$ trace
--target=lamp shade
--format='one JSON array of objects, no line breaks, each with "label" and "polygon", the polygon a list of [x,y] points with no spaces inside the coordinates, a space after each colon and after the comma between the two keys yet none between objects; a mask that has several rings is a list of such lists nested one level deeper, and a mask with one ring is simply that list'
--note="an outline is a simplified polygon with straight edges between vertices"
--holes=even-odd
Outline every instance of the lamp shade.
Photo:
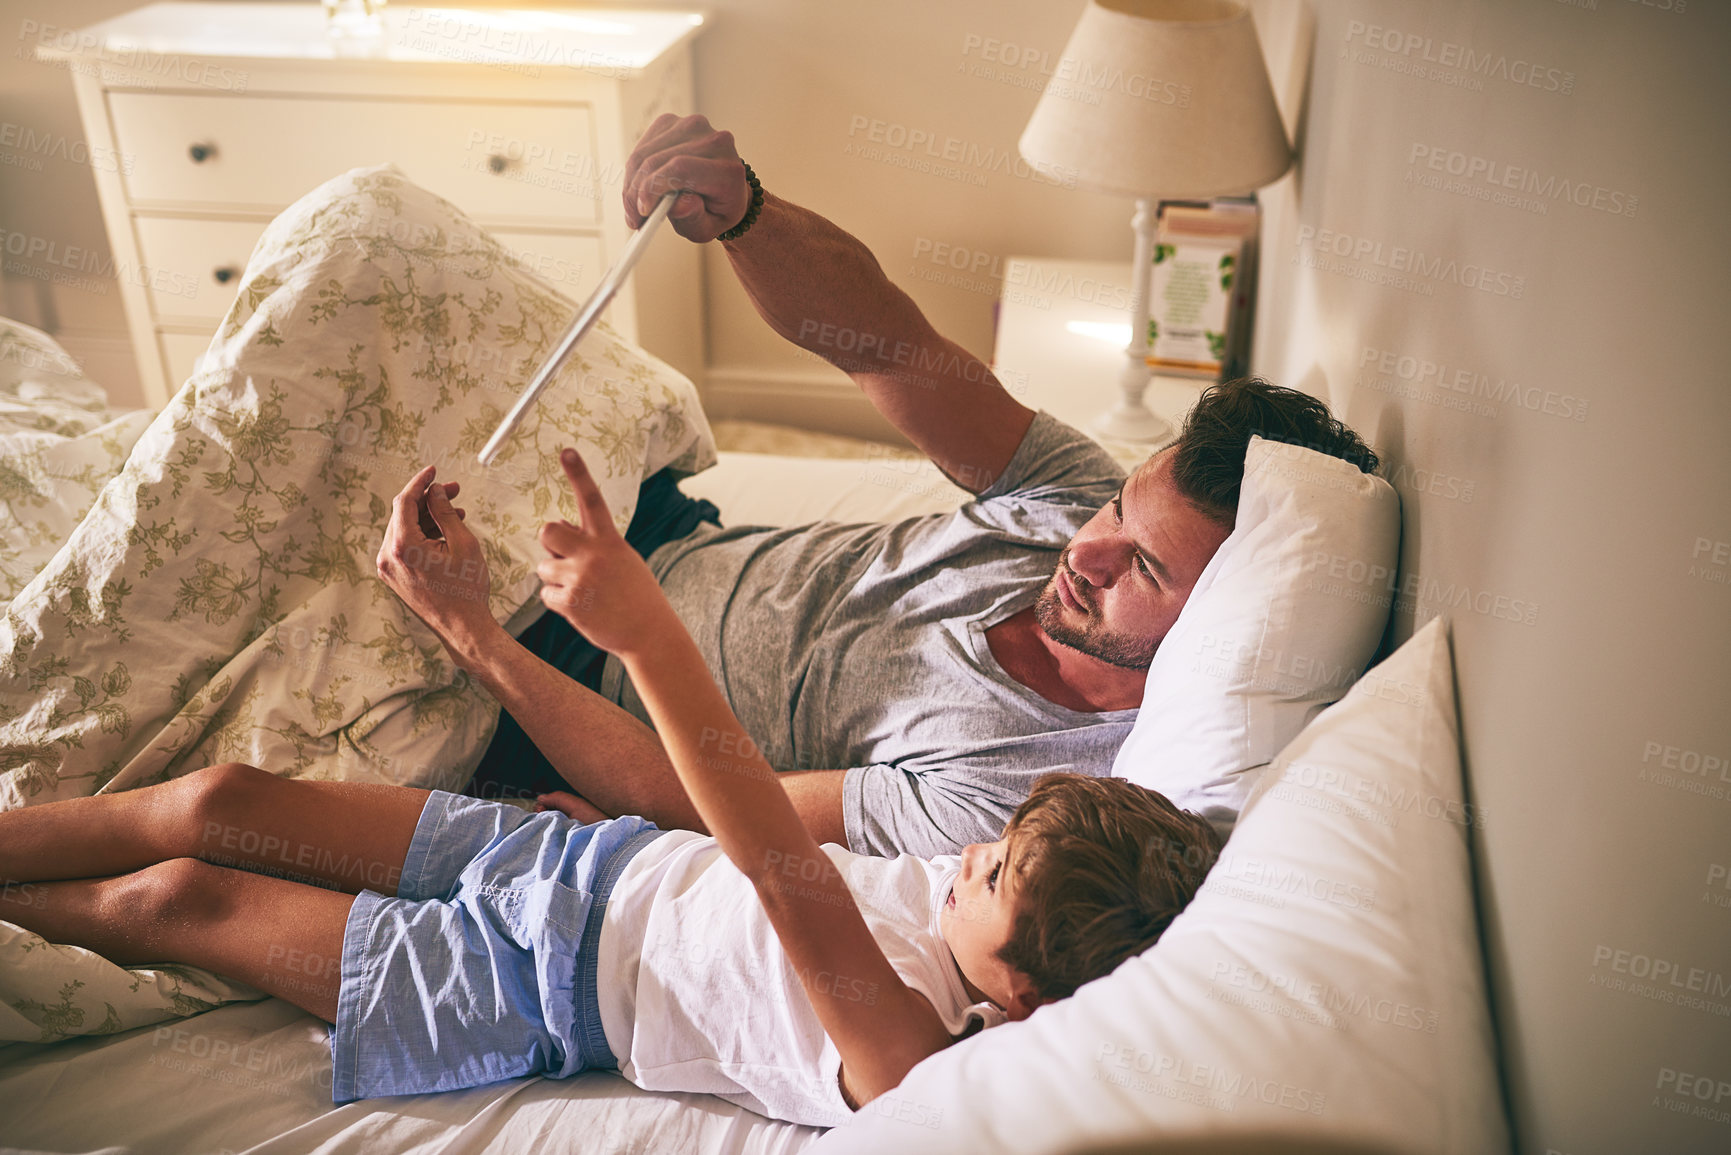
[{"label": "lamp shade", "polygon": [[1290,165],[1291,155],[1249,10],[1231,0],[1090,0],[1018,144],[1022,156],[1039,172],[1088,189],[1134,196],[1191,199],[1246,193],[1278,179]]}]

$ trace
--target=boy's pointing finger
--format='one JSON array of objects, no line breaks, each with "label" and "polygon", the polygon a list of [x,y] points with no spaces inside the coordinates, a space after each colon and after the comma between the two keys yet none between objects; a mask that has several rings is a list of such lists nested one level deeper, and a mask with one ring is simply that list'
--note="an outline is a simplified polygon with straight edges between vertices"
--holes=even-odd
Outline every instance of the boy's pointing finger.
[{"label": "boy's pointing finger", "polygon": [[576,496],[583,521],[583,528],[590,532],[604,532],[613,529],[611,515],[604,498],[578,452],[571,447],[561,452],[561,463]]}]

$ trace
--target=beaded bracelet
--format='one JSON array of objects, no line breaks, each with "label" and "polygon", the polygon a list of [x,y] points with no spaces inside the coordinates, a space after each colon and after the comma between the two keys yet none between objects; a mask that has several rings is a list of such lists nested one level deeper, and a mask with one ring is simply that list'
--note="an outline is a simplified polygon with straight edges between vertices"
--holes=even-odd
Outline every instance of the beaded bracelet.
[{"label": "beaded bracelet", "polygon": [[745,234],[759,216],[764,202],[764,193],[760,182],[749,164],[742,160],[748,184],[752,192],[751,203],[741,220],[734,226],[718,235],[717,239],[724,242],[735,240]]}]

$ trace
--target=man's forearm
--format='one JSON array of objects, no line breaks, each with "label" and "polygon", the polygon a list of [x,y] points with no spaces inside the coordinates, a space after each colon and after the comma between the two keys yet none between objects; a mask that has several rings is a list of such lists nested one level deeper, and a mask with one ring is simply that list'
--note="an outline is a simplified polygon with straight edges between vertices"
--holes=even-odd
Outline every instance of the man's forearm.
[{"label": "man's forearm", "polygon": [[705,829],[677,777],[656,733],[649,727],[532,654],[505,631],[500,629],[447,644],[461,666],[505,708],[571,787],[609,815],[637,814],[664,828]]},{"label": "man's forearm", "polygon": [[989,487],[1007,466],[1034,418],[1034,413],[1005,391],[988,365],[936,331],[911,297],[891,282],[864,244],[820,215],[765,193],[762,214],[742,238],[724,244],[735,272],[759,312],[780,335],[846,371],[883,416],[961,487],[977,493]]},{"label": "man's forearm", "polygon": [[914,347],[935,337],[922,313],[907,294],[889,280],[868,247],[824,217],[766,192],[761,216],[743,239],[723,243],[735,272],[759,313],[781,336],[852,373],[865,368],[893,369],[898,346],[906,357]]}]

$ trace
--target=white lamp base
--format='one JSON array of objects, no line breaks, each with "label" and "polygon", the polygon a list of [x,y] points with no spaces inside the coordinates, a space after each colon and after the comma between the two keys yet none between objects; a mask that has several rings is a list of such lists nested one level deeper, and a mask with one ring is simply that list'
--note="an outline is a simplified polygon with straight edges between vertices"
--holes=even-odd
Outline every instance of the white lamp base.
[{"label": "white lamp base", "polygon": [[1093,431],[1103,438],[1130,443],[1152,443],[1168,439],[1173,431],[1170,424],[1154,413],[1139,401],[1133,406],[1122,400],[1096,419],[1093,424]]},{"label": "white lamp base", "polygon": [[1168,438],[1172,432],[1170,425],[1147,408],[1143,398],[1150,376],[1146,360],[1149,344],[1148,338],[1149,300],[1152,276],[1152,260],[1157,203],[1153,198],[1138,198],[1132,220],[1134,243],[1130,313],[1130,339],[1124,351],[1125,360],[1120,377],[1121,399],[1094,421],[1094,431],[1103,438],[1132,443],[1156,442]]}]

